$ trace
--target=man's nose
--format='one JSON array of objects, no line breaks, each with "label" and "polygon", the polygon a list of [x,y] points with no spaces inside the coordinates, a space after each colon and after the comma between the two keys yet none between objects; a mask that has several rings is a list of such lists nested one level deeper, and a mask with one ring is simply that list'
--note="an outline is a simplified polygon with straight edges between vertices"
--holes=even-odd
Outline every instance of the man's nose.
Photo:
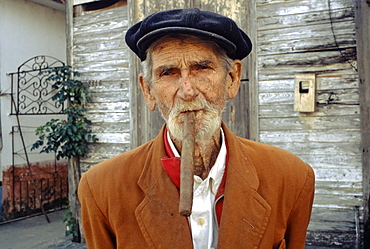
[{"label": "man's nose", "polygon": [[191,80],[188,75],[185,75],[181,77],[180,81],[180,85],[178,93],[179,97],[186,101],[190,101],[194,99],[198,94],[198,91],[194,83],[194,80]]}]

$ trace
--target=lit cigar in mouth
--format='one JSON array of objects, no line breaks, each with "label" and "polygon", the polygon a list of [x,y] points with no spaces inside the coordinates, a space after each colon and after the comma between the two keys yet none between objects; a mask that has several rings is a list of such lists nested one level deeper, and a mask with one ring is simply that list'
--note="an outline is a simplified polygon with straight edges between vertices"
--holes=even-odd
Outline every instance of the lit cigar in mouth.
[{"label": "lit cigar in mouth", "polygon": [[181,216],[190,216],[192,208],[193,198],[193,185],[194,181],[193,172],[194,158],[195,136],[195,112],[191,111],[185,113],[184,120],[184,137],[182,143],[181,159],[180,174],[180,196],[179,211]]}]

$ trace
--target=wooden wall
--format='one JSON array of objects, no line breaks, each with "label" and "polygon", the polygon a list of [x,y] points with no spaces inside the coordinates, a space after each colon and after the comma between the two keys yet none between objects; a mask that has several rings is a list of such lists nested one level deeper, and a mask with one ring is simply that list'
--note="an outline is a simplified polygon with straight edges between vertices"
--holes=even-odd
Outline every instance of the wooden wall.
[{"label": "wooden wall", "polygon": [[82,75],[81,79],[89,85],[89,90],[92,102],[87,107],[88,111],[87,116],[94,123],[91,127],[93,132],[99,139],[98,143],[90,145],[88,156],[82,160],[85,170],[89,167],[103,160],[114,156],[126,151],[130,148],[130,113],[129,66],[129,52],[124,40],[124,34],[128,27],[128,14],[127,5],[89,13],[82,13],[83,15],[75,16],[73,20],[73,60],[74,70],[79,71]]},{"label": "wooden wall", "polygon": [[[257,39],[259,115],[259,140],[285,149],[294,153],[313,166],[316,174],[316,194],[312,219],[309,229],[307,243],[317,249],[319,245],[336,248],[355,248],[359,244],[362,213],[362,177],[359,98],[354,14],[354,2],[346,0],[256,0],[257,18]],[[312,113],[293,112],[294,94],[294,74],[316,73],[316,111]]]}]

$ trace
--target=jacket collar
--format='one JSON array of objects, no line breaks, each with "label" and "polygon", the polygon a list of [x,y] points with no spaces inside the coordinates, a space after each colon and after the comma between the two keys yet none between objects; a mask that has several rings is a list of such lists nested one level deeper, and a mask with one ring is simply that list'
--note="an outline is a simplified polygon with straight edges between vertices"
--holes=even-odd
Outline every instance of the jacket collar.
[{"label": "jacket collar", "polygon": [[[259,181],[254,165],[245,148],[241,148],[241,145],[237,137],[222,123],[228,145],[229,160],[225,190],[225,195],[219,233],[219,239],[218,248],[228,248],[232,245],[233,248],[253,248],[258,245],[266,228],[271,209],[267,202],[257,192]],[[141,175],[138,181],[138,184],[146,196],[137,208],[135,212],[136,217],[141,230],[148,244],[152,248],[192,248],[191,234],[189,228],[186,218],[179,215],[179,197],[177,189],[161,165],[161,158],[166,156],[165,148],[163,138],[164,127],[152,142],[152,145],[146,155],[148,159],[145,164]]]}]

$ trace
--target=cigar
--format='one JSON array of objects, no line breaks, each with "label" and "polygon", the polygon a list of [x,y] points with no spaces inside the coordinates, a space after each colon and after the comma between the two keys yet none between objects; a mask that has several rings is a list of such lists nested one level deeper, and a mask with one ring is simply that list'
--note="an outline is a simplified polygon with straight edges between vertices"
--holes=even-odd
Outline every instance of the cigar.
[{"label": "cigar", "polygon": [[185,113],[184,122],[184,138],[182,142],[181,160],[180,173],[180,198],[179,209],[180,215],[186,217],[190,216],[192,208],[193,198],[193,185],[194,181],[193,172],[194,158],[195,136],[195,129],[194,125],[195,121],[195,113],[191,111]]}]

